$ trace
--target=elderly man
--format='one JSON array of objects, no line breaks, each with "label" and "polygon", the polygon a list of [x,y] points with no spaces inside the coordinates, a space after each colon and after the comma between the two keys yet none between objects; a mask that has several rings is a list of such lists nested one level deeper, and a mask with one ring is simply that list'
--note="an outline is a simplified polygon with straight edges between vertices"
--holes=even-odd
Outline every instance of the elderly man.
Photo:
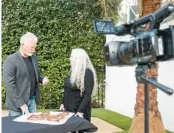
[{"label": "elderly man", "polygon": [[13,116],[36,112],[36,103],[40,104],[41,100],[40,99],[40,94],[39,83],[43,84],[44,85],[48,83],[49,81],[47,77],[44,77],[39,73],[38,62],[36,55],[34,55],[35,49],[37,45],[38,39],[33,33],[29,32],[25,33],[20,39],[20,49],[16,52],[15,53],[10,55],[5,59],[3,67],[3,79],[6,89],[6,97],[5,104],[9,111],[9,116]]}]

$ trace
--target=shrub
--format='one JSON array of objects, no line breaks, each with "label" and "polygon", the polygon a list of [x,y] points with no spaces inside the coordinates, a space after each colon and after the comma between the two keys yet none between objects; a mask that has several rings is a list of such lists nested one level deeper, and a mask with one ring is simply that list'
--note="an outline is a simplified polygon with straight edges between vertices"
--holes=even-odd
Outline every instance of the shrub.
[{"label": "shrub", "polygon": [[[50,81],[50,82],[47,86],[41,87],[42,105],[38,108],[57,108],[60,103],[64,85],[64,81],[69,72],[69,59],[70,53],[72,48],[79,47],[84,48],[88,53],[93,63],[96,70],[100,69],[104,67],[104,59],[103,61],[104,54],[103,50],[104,38],[100,36],[93,32],[92,20],[96,19],[100,19],[100,10],[97,1],[85,0],[84,1],[80,0],[3,0],[2,3],[2,64],[7,55],[15,52],[19,46],[19,40],[22,35],[28,31],[35,33],[38,37],[39,41],[37,49],[37,54],[39,61],[40,70],[43,75],[47,75]],[[5,90],[3,85],[2,87],[2,99],[4,102],[5,94]],[[98,71],[98,78],[101,79],[104,74]]]}]

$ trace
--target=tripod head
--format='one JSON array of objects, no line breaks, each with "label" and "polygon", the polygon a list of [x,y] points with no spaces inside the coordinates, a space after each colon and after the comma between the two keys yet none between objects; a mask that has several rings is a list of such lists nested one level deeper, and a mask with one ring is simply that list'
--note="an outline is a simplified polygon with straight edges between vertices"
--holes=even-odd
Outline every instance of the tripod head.
[{"label": "tripod head", "polygon": [[152,67],[154,66],[151,64],[147,64],[145,65],[138,65],[136,68],[136,72],[135,70],[136,74],[136,79],[138,83],[151,84],[153,85],[165,93],[169,95],[172,95],[173,93],[173,89],[170,88],[157,82],[156,78],[152,77],[148,77],[147,74],[147,70]]}]

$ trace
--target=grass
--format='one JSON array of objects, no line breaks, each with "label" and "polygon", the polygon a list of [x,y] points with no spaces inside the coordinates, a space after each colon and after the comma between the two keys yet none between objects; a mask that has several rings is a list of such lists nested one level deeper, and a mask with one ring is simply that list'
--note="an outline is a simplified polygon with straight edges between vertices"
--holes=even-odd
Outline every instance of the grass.
[{"label": "grass", "polygon": [[132,119],[123,115],[119,114],[109,110],[101,109],[93,109],[92,111],[92,115],[93,117],[97,117],[107,122],[120,128],[124,130],[127,130],[131,127],[130,126]]},{"label": "grass", "polygon": [[[111,124],[120,128],[124,130],[125,131],[119,132],[116,133],[128,133],[128,131],[131,125],[132,119],[128,117],[112,111],[104,109],[98,108],[97,109],[93,109],[92,111],[92,115],[93,117],[97,117]],[[166,131],[166,133],[174,133],[174,132]]]}]

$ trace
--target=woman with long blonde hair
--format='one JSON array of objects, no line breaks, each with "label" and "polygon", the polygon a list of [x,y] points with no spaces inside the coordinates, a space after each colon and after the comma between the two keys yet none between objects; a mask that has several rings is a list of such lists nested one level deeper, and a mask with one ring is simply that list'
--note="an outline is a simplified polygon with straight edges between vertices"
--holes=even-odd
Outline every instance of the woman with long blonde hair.
[{"label": "woman with long blonde hair", "polygon": [[[79,48],[72,49],[72,50],[70,58],[70,64],[71,68],[70,70],[70,74],[67,78],[65,82],[65,85],[63,98],[62,103],[60,107],[60,110],[65,110],[76,113],[75,114],[75,116],[83,117],[89,121],[91,120],[91,98],[93,93],[97,87],[97,78],[95,70],[86,51],[80,48]],[[78,132],[81,133],[83,133],[83,131]]]}]

